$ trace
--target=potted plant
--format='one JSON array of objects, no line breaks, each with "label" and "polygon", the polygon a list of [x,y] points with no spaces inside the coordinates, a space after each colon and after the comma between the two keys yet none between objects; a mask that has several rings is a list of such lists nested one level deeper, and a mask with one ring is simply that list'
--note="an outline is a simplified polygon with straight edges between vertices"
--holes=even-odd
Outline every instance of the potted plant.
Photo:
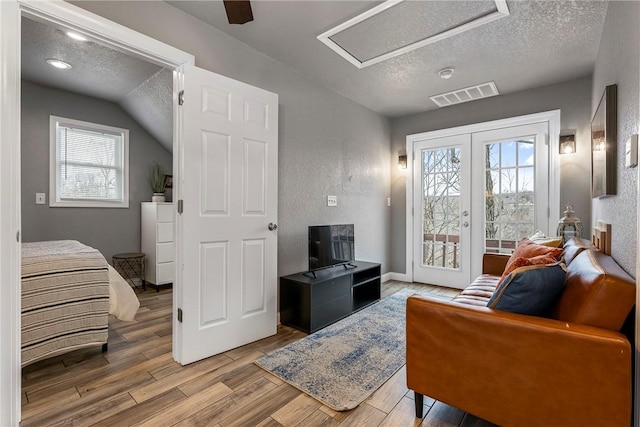
[{"label": "potted plant", "polygon": [[151,167],[149,180],[153,194],[152,198],[152,202],[165,202],[165,174],[163,169],[161,165],[156,161]]}]

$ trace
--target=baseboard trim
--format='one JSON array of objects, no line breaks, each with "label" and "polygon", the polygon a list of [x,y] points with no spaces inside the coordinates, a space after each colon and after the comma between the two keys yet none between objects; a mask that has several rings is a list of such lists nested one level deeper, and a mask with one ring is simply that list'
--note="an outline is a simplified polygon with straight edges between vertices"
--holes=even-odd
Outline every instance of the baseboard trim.
[{"label": "baseboard trim", "polygon": [[390,272],[383,275],[382,276],[382,282],[385,282],[391,280],[405,282],[411,283],[412,281],[411,276],[405,273],[400,273]]}]

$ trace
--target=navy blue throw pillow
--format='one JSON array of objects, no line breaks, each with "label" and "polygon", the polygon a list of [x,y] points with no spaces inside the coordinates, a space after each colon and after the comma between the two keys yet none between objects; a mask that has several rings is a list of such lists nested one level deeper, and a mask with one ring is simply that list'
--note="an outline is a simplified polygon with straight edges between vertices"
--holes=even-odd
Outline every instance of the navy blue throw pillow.
[{"label": "navy blue throw pillow", "polygon": [[487,307],[527,315],[542,316],[547,316],[561,294],[565,284],[566,268],[565,263],[559,262],[554,264],[526,266],[515,269],[500,284],[487,304]]}]

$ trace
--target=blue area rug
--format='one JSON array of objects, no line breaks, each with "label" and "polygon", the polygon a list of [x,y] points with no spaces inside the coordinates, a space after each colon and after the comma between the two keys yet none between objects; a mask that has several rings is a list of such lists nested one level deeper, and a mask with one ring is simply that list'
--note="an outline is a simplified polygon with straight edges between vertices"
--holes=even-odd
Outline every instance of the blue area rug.
[{"label": "blue area rug", "polygon": [[405,347],[406,299],[415,292],[407,290],[402,290],[346,318],[300,340],[275,351],[257,360],[256,364],[338,412],[355,408],[383,384],[399,369],[405,364]]}]

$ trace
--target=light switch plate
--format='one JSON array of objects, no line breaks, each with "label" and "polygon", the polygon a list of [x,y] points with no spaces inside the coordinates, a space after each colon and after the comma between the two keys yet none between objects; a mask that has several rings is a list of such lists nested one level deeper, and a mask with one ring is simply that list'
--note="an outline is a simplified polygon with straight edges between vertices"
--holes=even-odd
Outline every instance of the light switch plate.
[{"label": "light switch plate", "polygon": [[46,193],[36,193],[36,204],[45,204],[46,202]]},{"label": "light switch plate", "polygon": [[327,206],[332,207],[338,206],[337,205],[337,196],[332,195],[328,195],[327,198]]},{"label": "light switch plate", "polygon": [[638,160],[638,134],[633,134],[626,143],[625,150],[625,166],[629,168],[637,166]]}]

